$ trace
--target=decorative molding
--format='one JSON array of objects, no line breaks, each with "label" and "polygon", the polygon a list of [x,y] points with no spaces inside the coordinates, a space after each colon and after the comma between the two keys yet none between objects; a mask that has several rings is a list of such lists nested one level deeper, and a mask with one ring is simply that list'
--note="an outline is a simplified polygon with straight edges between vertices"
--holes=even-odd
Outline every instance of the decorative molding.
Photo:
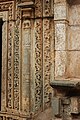
[{"label": "decorative molding", "polygon": [[9,1],[11,2],[4,2],[0,3],[0,11],[9,11],[9,15],[8,18],[9,20],[13,20],[14,18],[14,1]]},{"label": "decorative molding", "polygon": [[20,17],[21,19],[21,13],[20,9],[17,9],[16,12],[17,16],[16,14],[16,19],[17,19],[15,24],[14,33],[14,109],[19,110],[20,110],[20,105],[21,107],[20,102],[21,104],[20,96],[21,92],[19,91],[21,90],[20,85],[21,78],[20,77],[20,45],[21,47],[20,42],[20,36],[19,38],[20,34],[21,24]]},{"label": "decorative molding", "polygon": [[43,4],[42,5],[42,0],[35,0],[35,17],[42,17],[43,12],[42,8]]},{"label": "decorative molding", "polygon": [[43,85],[42,78],[42,21],[43,20],[39,19],[35,21],[35,110],[39,110],[41,108],[42,104],[42,83]]},{"label": "decorative molding", "polygon": [[53,13],[54,9],[53,11],[54,5],[54,1],[52,0],[43,0],[43,16],[46,17],[54,17]]},{"label": "decorative molding", "polygon": [[44,99],[43,97],[44,102],[43,100],[44,105],[43,106],[47,105],[45,106],[47,106],[48,102],[49,104],[51,99],[50,96],[51,98],[52,88],[50,86],[50,76],[51,70],[50,72],[52,62],[51,55],[51,42],[53,39],[52,40],[52,35],[53,31],[52,30],[52,26],[53,24],[51,19],[44,19],[43,22],[43,93],[44,97],[43,95]]}]

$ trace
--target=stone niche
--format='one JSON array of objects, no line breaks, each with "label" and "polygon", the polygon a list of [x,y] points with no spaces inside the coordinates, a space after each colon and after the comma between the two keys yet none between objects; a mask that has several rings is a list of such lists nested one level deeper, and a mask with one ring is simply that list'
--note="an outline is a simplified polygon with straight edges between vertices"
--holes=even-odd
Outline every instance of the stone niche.
[{"label": "stone niche", "polygon": [[[54,79],[57,80],[61,79],[62,81],[62,79],[75,80],[75,79],[78,80],[80,79],[80,1],[78,0],[68,0],[67,3],[55,3],[54,6],[54,13],[55,11],[54,15],[55,31],[55,59],[54,68],[55,72]],[[59,16],[58,14],[59,11]]]}]

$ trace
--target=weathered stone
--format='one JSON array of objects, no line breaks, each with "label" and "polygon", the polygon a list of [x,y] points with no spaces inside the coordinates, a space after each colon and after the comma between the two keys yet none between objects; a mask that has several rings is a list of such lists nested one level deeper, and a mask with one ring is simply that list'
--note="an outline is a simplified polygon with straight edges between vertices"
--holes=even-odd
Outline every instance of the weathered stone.
[{"label": "weathered stone", "polygon": [[67,58],[66,60],[67,55],[66,51],[55,51],[55,77],[56,79],[59,78],[57,79],[62,78],[62,80],[65,76],[66,70]]},{"label": "weathered stone", "polygon": [[67,3],[61,3],[57,4],[54,4],[54,20],[62,20],[62,19],[66,20],[68,16],[68,8],[66,4]]},{"label": "weathered stone", "polygon": [[80,78],[80,70],[79,72],[80,66],[80,51],[72,51],[68,52],[68,54],[67,59],[68,57],[67,62],[68,60],[67,65],[67,70],[66,73],[67,71],[67,76],[70,78]]},{"label": "weathered stone", "polygon": [[55,22],[55,50],[62,50],[60,51],[68,49],[66,48],[67,46],[67,39],[66,35],[67,29],[67,24],[65,22],[61,23],[59,23]]},{"label": "weathered stone", "polygon": [[74,50],[79,51],[80,49],[80,38],[79,40],[80,36],[80,26],[72,26],[68,28],[68,38],[67,42],[68,40],[67,47],[68,45],[68,50],[73,50],[76,51]]},{"label": "weathered stone", "polygon": [[59,3],[66,2],[66,0],[54,0],[54,3]]},{"label": "weathered stone", "polygon": [[80,22],[80,4],[76,5],[74,5],[69,8],[69,24],[75,26],[73,25],[78,26],[79,26]]}]

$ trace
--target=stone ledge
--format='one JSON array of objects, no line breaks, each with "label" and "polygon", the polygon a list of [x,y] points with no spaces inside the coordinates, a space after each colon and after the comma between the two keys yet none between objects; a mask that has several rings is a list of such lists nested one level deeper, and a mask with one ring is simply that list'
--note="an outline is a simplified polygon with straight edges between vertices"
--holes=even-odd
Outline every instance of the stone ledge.
[{"label": "stone ledge", "polygon": [[30,8],[34,7],[34,2],[26,2],[18,4],[18,7],[26,8]]}]

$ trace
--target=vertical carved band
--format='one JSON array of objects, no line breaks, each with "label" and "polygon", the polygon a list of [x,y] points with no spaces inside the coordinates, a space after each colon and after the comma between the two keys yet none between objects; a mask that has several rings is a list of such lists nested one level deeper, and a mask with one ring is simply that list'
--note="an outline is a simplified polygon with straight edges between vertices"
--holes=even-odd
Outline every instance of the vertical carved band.
[{"label": "vertical carved band", "polygon": [[[20,81],[19,83],[20,79],[20,47],[19,43],[20,45],[19,40],[19,32],[20,22],[20,18],[18,17],[16,22],[15,29],[14,42],[14,109],[20,110],[19,109],[19,98],[20,100],[19,95],[19,87]],[[21,11],[17,11],[18,13]],[[19,16],[19,15],[18,14],[18,16]]]},{"label": "vertical carved band", "polygon": [[36,110],[40,109],[40,108],[42,105],[42,20],[38,19],[40,20],[36,20],[35,23],[35,108]]},{"label": "vertical carved band", "polygon": [[51,91],[50,82],[50,75],[51,61],[51,44],[52,36],[51,38],[52,28],[51,30],[52,23],[51,25],[52,21],[49,19],[44,19],[43,22],[43,80],[44,84],[43,89],[44,87],[43,93],[44,91],[44,97],[43,95],[44,99],[44,103],[45,105],[50,102],[50,95]]},{"label": "vertical carved band", "polygon": [[[51,53],[51,47],[52,39],[54,39],[50,36],[53,36],[52,25],[53,25],[52,20],[52,18],[47,19],[49,18],[47,17],[52,17],[53,13],[53,0],[35,0],[35,6],[36,4],[35,13],[36,21],[35,19],[36,27],[35,25],[36,35],[35,33],[36,38],[35,47],[36,55],[35,59],[36,57],[35,71],[36,69],[35,76],[36,76],[35,81],[35,89],[36,93],[35,100],[36,109],[38,109],[38,111],[43,104],[43,108],[46,104],[47,107],[47,103],[50,103],[50,95],[52,91],[50,85],[50,76],[51,70],[50,72],[51,66],[51,58],[52,60]],[[43,21],[42,19],[43,17]]]},{"label": "vertical carved band", "polygon": [[7,85],[8,89],[8,107],[10,108],[14,107],[12,106],[13,104],[13,23],[11,22],[9,22],[8,27],[8,87]]},{"label": "vertical carved band", "polygon": [[18,26],[16,26],[15,30],[15,34],[14,47],[14,109],[20,110],[19,109],[19,35]]}]

